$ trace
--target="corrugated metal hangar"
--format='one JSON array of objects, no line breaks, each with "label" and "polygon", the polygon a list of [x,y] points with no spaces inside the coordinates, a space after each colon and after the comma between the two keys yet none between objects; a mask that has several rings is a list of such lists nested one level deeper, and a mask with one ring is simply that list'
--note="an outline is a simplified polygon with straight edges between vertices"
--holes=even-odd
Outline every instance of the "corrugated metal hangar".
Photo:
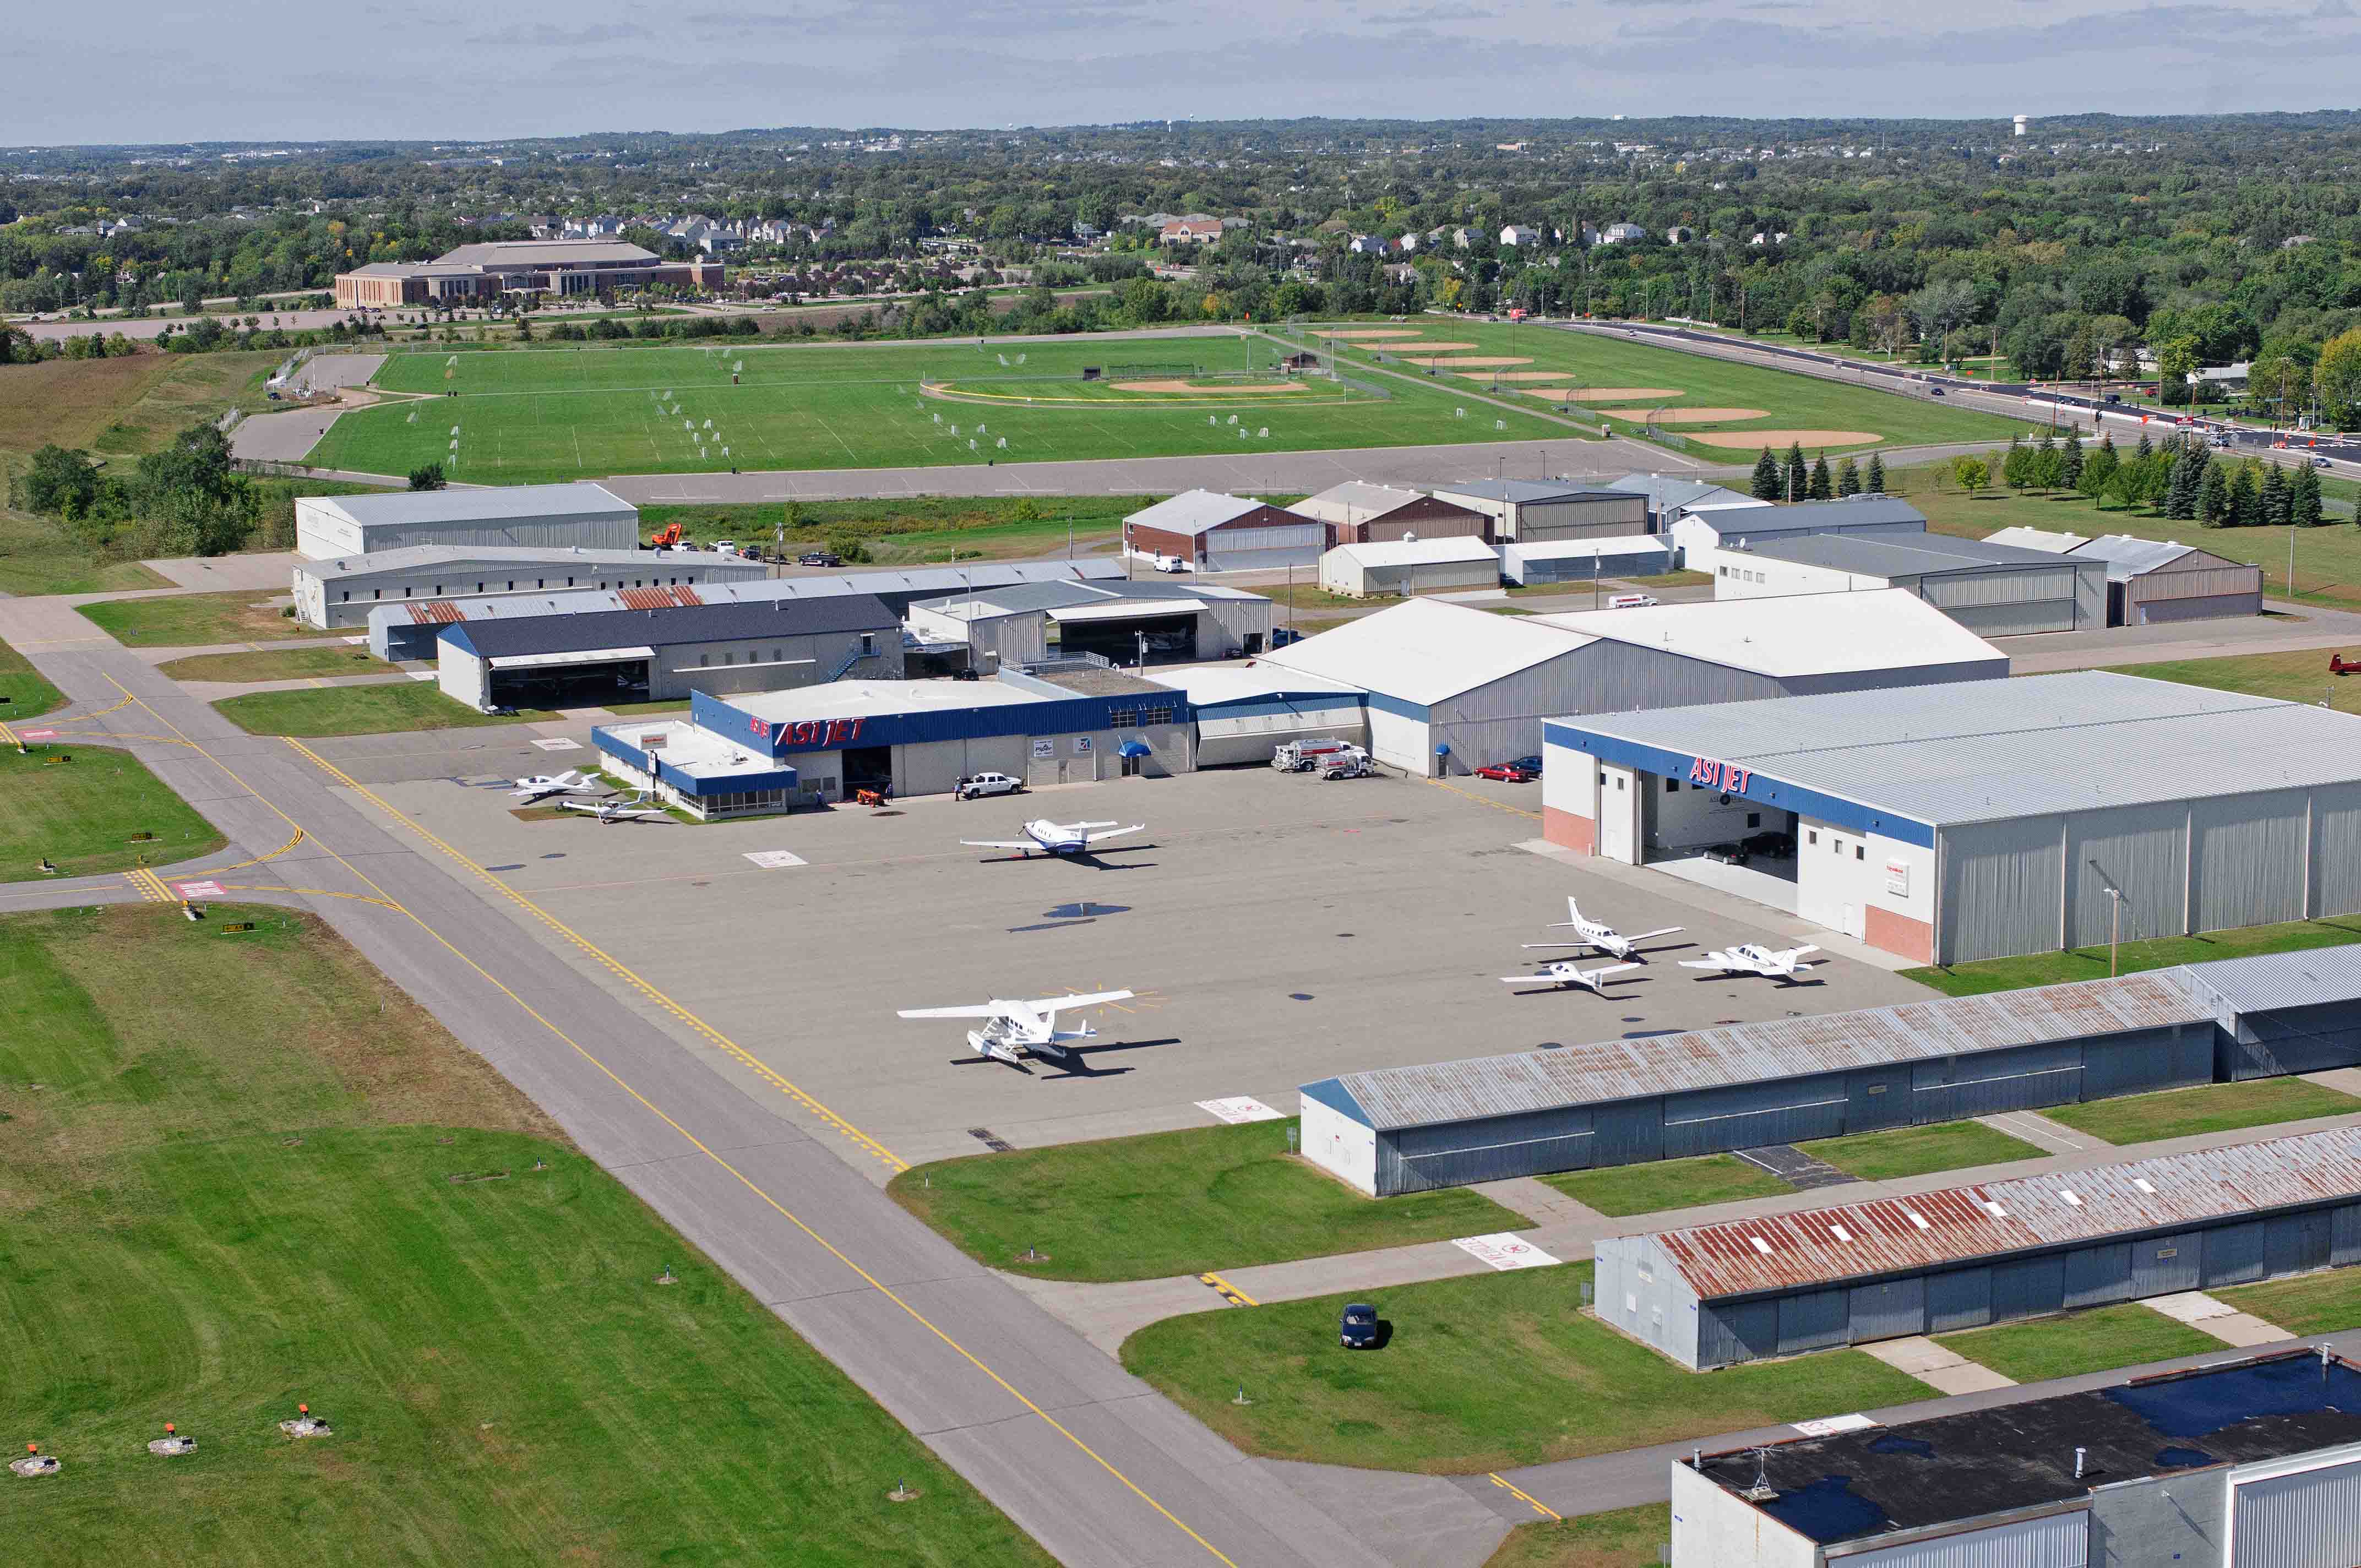
[{"label": "corrugated metal hangar", "polygon": [[1495,548],[1476,537],[1402,539],[1340,545],[1326,552],[1319,561],[1320,587],[1325,591],[1348,597],[1395,596],[1499,588],[1500,582],[1500,556]]},{"label": "corrugated metal hangar", "polygon": [[2346,1568],[2361,1561],[2361,1371],[2345,1358],[2300,1350],[1883,1427],[1873,1424],[1672,1463],[1670,1568],[2168,1568],[2173,1563],[2254,1568]]},{"label": "corrugated metal hangar", "polygon": [[1276,746],[1290,741],[1329,738],[1360,745],[1367,741],[1367,691],[1346,684],[1324,680],[1263,662],[1240,666],[1200,667],[1153,671],[1148,680],[1184,694],[1195,718],[1198,766],[1269,765]]},{"label": "corrugated metal hangar", "polygon": [[[1552,720],[1544,737],[1544,837],[1554,843],[1634,864],[1694,862],[1698,848],[1764,831],[1795,835],[1794,861],[1719,870],[1716,883],[1916,960],[1945,963],[2088,946],[2121,938],[2182,934],[2361,912],[2361,718],[2316,707],[2105,673],[2081,672],[1911,690],[1829,695]],[[1866,596],[1754,601],[1758,605],[1849,604]]]},{"label": "corrugated metal hangar", "polygon": [[1908,538],[1826,534],[1750,540],[1742,546],[1726,544],[1692,566],[1714,574],[1716,598],[1850,592],[1895,587],[1914,593],[1982,636],[1996,636],[2097,629],[2106,625],[2107,573],[2102,561],[1929,533]]},{"label": "corrugated metal hangar", "polygon": [[[456,603],[568,591],[710,586],[763,579],[770,569],[761,562],[709,552],[660,554],[643,550],[566,550],[422,545],[315,563],[301,561],[291,571],[298,620],[324,630],[362,625],[378,610],[429,627],[459,617],[447,613]],[[431,630],[410,657],[431,656]],[[405,613],[413,606],[425,614],[415,620]]]},{"label": "corrugated metal hangar", "polygon": [[1596,1250],[1598,1314],[1684,1365],[1701,1370],[1907,1335],[1946,1332],[2079,1309],[2361,1264],[2361,1128],[2347,1127],[2047,1176],[2024,1177],[1886,1200],[1598,1241]]},{"label": "corrugated metal hangar", "polygon": [[1158,581],[1039,582],[970,590],[912,603],[904,613],[908,630],[930,648],[965,649],[966,666],[981,673],[1053,658],[1092,653],[1117,664],[1184,663],[1259,654],[1270,637],[1272,602],[1261,596],[1213,584]]},{"label": "corrugated metal hangar", "polygon": [[2235,562],[2195,547],[2118,534],[2096,538],[2018,527],[1997,531],[1986,541],[2104,563],[2108,586],[2108,626],[2155,624],[2259,614],[2262,607],[2262,567]]},{"label": "corrugated metal hangar", "polygon": [[1144,559],[1176,558],[1192,571],[1221,572],[1312,566],[1328,543],[1328,524],[1252,499],[1200,490],[1185,491],[1125,518],[1123,541],[1127,554]]},{"label": "corrugated metal hangar", "polygon": [[297,553],[314,561],[375,554],[415,545],[493,546],[555,550],[578,546],[586,549],[627,550],[639,546],[637,509],[595,483],[459,488],[374,495],[297,498]]},{"label": "corrugated metal hangar", "polygon": [[1470,537],[1489,540],[1493,521],[1484,513],[1419,492],[1360,481],[1346,481],[1291,505],[1288,510],[1327,524],[1331,545],[1391,541],[1406,538]]},{"label": "corrugated metal hangar", "polygon": [[1661,533],[1511,544],[1501,547],[1502,575],[1508,582],[1521,586],[1558,582],[1591,582],[1602,577],[1653,576],[1673,571],[1675,556],[1671,541]]},{"label": "corrugated metal hangar", "polygon": [[1742,540],[1755,543],[1775,539],[1834,533],[1876,537],[1908,537],[1926,533],[1926,517],[1904,500],[1881,495],[1862,495],[1841,500],[1797,503],[1760,508],[1690,508],[1675,518],[1669,530],[1686,565],[1709,571],[1710,553]]},{"label": "corrugated metal hangar", "polygon": [[1742,703],[1795,693],[1987,679],[2006,673],[2006,657],[1911,595],[1892,590],[1821,598],[1684,605],[1533,617],[1505,617],[1435,599],[1412,599],[1274,652],[1268,662],[1367,690],[1372,755],[1417,776],[1463,773],[1491,762],[1540,753],[1545,718],[1701,703]]},{"label": "corrugated metal hangar", "polygon": [[1650,510],[1645,495],[1554,480],[1538,481],[1510,479],[1472,481],[1433,488],[1434,499],[1483,514],[1492,520],[1491,538],[1500,543],[1534,543],[1567,539],[1650,532]]},{"label": "corrugated metal hangar", "polygon": [[1809,1140],[2213,1082],[2361,1064],[2361,946],[2223,960],[2109,979],[1351,1074],[1301,1088],[1303,1154],[1372,1196]]}]

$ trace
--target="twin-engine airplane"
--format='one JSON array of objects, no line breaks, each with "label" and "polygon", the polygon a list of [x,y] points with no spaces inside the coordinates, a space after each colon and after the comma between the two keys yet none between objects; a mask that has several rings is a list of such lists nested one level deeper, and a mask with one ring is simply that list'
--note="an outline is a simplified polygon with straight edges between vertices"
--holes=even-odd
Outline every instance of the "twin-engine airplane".
[{"label": "twin-engine airplane", "polygon": [[599,823],[611,825],[620,822],[663,819],[665,814],[661,808],[649,805],[647,792],[642,791],[627,797],[593,802],[567,799],[557,802],[558,808],[594,816]]},{"label": "twin-engine airplane", "polygon": [[1112,821],[1061,824],[1041,819],[1026,822],[1021,829],[1027,837],[1019,840],[992,841],[961,840],[962,846],[1020,850],[1028,858],[1037,851],[1063,856],[1083,855],[1104,841],[1145,830],[1146,824],[1118,827]]},{"label": "twin-engine airplane", "polygon": [[1528,948],[1576,947],[1592,948],[1620,959],[1631,959],[1640,943],[1683,931],[1683,927],[1666,927],[1626,937],[1606,923],[1587,918],[1580,912],[1576,899],[1568,895],[1569,921],[1551,925],[1548,928],[1570,928],[1576,931],[1578,938],[1575,941],[1523,944]]},{"label": "twin-engine airplane", "polygon": [[1804,955],[1822,950],[1816,946],[1805,945],[1786,949],[1773,949],[1752,943],[1708,953],[1702,959],[1681,960],[1681,967],[1717,971],[1730,976],[1748,975],[1789,980],[1801,971],[1816,966],[1801,960]]},{"label": "twin-engine airplane", "polygon": [[532,803],[557,795],[584,795],[602,792],[608,785],[577,770],[568,770],[557,775],[531,775],[516,779],[511,793],[513,797]]}]

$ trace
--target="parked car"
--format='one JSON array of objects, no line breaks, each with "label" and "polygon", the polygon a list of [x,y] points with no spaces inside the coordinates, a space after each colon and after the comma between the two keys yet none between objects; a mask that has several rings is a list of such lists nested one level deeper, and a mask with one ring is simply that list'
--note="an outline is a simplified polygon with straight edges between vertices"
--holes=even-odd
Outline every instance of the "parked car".
[{"label": "parked car", "polygon": [[1540,775],[1543,770],[1543,759],[1539,755],[1529,755],[1513,760],[1513,765],[1521,768],[1533,774]]},{"label": "parked car", "polygon": [[1642,593],[1627,593],[1610,596],[1605,607],[1611,609],[1654,607],[1661,602],[1652,596]]},{"label": "parked car", "polygon": [[1346,1349],[1375,1348],[1378,1339],[1378,1326],[1376,1307],[1367,1303],[1353,1303],[1345,1307],[1340,1322],[1340,1343]]},{"label": "parked car", "polygon": [[826,552],[806,552],[798,557],[796,564],[801,566],[834,568],[843,565],[840,557],[834,554]]},{"label": "parked car", "polygon": [[1473,771],[1477,777],[1501,782],[1521,783],[1530,782],[1539,776],[1537,773],[1528,770],[1520,762],[1506,762],[1485,765]]},{"label": "parked car", "polygon": [[1023,790],[1022,781],[1003,773],[987,772],[962,777],[958,781],[955,791],[956,798],[963,801],[981,797],[1013,794]]},{"label": "parked car", "polygon": [[1178,556],[1167,555],[1159,555],[1155,562],[1155,569],[1160,574],[1179,574],[1188,571],[1190,567],[1189,563]]},{"label": "parked car", "polygon": [[1302,641],[1303,634],[1295,628],[1284,626],[1273,629],[1268,645],[1274,650],[1290,645]]},{"label": "parked car", "polygon": [[1797,848],[1795,834],[1784,831],[1766,831],[1751,835],[1741,841],[1741,848],[1749,854],[1773,858],[1794,858]]},{"label": "parked car", "polygon": [[1729,842],[1708,847],[1702,852],[1703,858],[1715,862],[1742,867],[1752,857],[1743,843]]},{"label": "parked car", "polygon": [[719,554],[735,555],[740,552],[734,540],[716,540],[711,548],[713,552]]},{"label": "parked car", "polygon": [[1934,398],[1945,398],[1947,394],[1946,389],[1939,385],[1929,388],[1929,395]]}]

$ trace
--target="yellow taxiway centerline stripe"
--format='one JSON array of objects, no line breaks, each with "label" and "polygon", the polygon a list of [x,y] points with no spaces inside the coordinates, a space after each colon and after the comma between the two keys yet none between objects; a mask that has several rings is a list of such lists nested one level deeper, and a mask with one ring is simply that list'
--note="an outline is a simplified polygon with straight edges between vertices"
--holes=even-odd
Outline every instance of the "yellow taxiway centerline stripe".
[{"label": "yellow taxiway centerline stripe", "polygon": [[1443,780],[1430,778],[1426,782],[1462,797],[1490,807],[1537,821],[1542,819],[1540,813],[1528,810],[1503,802],[1496,801],[1450,784]]},{"label": "yellow taxiway centerline stripe", "polygon": [[224,867],[215,868],[204,874],[213,877],[266,863],[288,853],[302,841],[305,836],[304,831],[298,827],[289,840],[279,849],[268,854]]},{"label": "yellow taxiway centerline stripe", "polygon": [[1202,1281],[1235,1306],[1255,1307],[1260,1303],[1238,1289],[1220,1275],[1208,1272],[1199,1277]]},{"label": "yellow taxiway centerline stripe", "polygon": [[1563,1522],[1563,1516],[1539,1501],[1496,1473],[1488,1473],[1495,1485],[1505,1488],[1513,1496],[1525,1503],[1539,1514],[1550,1519]]},{"label": "yellow taxiway centerline stripe", "polygon": [[[322,842],[322,850],[467,967],[475,972],[626,1094],[948,1347],[1073,1445],[1126,1489],[1227,1568],[1239,1566],[1049,1412],[777,1201],[774,1197],[647,1098],[579,1043],[412,911],[387,895],[385,890],[338,851]],[[293,828],[301,825],[199,743],[182,740]],[[298,743],[290,740],[334,775],[338,772]],[[155,715],[168,728],[176,728],[160,715]],[[391,810],[383,801],[375,801],[381,809]]]}]

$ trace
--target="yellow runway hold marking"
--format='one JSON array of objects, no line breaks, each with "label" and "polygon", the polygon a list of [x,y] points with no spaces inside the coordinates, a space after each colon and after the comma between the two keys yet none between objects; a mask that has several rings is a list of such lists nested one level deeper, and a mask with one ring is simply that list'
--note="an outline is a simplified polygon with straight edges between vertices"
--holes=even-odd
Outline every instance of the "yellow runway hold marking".
[{"label": "yellow runway hold marking", "polygon": [[268,862],[287,854],[305,839],[304,829],[297,828],[289,840],[279,849],[268,854],[214,870],[207,874],[214,877]]},{"label": "yellow runway hold marking", "polygon": [[1563,1517],[1496,1473],[1488,1473],[1494,1484],[1506,1489],[1513,1496],[1529,1506],[1538,1514],[1550,1519],[1563,1522]]},{"label": "yellow runway hold marking", "polygon": [[132,869],[122,873],[126,881],[146,901],[164,903],[179,902],[171,891],[153,871],[144,866]]},{"label": "yellow runway hold marking", "polygon": [[1541,814],[1503,802],[1491,799],[1439,779],[1428,779],[1430,784],[1481,805],[1535,821],[1541,820]]},{"label": "yellow runway hold marking", "polygon": [[1259,1305],[1256,1299],[1246,1295],[1218,1274],[1206,1273],[1199,1276],[1201,1281],[1219,1294],[1233,1306],[1252,1307]]},{"label": "yellow runway hold marking", "polygon": [[[1125,1488],[1226,1568],[1239,1565],[1138,1486],[1065,1425],[790,1211],[720,1154],[695,1135],[582,1045],[416,914],[388,896],[386,891],[341,853],[323,843],[322,851],[637,1103],[950,1350],[1080,1451]],[[256,800],[295,829],[301,825],[199,743],[182,737],[181,742],[198,751]],[[288,741],[334,777],[346,776],[299,742]],[[355,784],[355,789],[384,810],[392,808]],[[445,853],[457,853],[434,839]],[[171,722],[155,715],[169,729]]]}]

